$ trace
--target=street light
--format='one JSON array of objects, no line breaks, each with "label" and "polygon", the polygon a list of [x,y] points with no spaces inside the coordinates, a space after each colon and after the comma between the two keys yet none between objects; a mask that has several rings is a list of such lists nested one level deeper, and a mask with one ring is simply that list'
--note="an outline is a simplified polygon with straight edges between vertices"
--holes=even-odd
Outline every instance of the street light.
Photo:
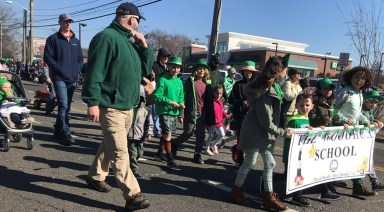
[{"label": "street light", "polygon": [[361,54],[360,57],[360,62],[359,66],[361,66],[362,62],[362,59],[367,55]]},{"label": "street light", "polygon": [[379,68],[377,75],[377,80],[376,85],[378,88],[379,79],[382,66],[382,61],[384,53],[381,53],[380,61]]},{"label": "street light", "polygon": [[275,45],[275,56],[277,56],[278,43],[274,42],[275,43],[271,43]]},{"label": "street light", "polygon": [[16,4],[23,8],[24,11],[23,16],[23,56],[22,54],[23,59],[23,63],[27,62],[26,61],[26,54],[27,56],[26,49],[26,34],[27,34],[26,30],[27,26],[26,27],[27,17],[27,12],[31,13],[30,14],[30,27],[29,42],[30,56],[29,60],[31,61],[33,57],[32,54],[32,16],[31,9],[32,11],[33,5],[33,0],[31,0],[30,3],[30,8],[31,10],[29,10],[17,2],[15,1],[5,1],[6,3],[11,4]]},{"label": "street light", "polygon": [[327,53],[325,53],[325,57],[324,68],[323,73],[324,77],[326,77],[326,73],[327,59],[327,55],[328,55],[332,54],[329,52]]},{"label": "street light", "polygon": [[83,27],[87,26],[87,24],[79,22],[79,37],[80,47],[81,45],[81,27]]}]

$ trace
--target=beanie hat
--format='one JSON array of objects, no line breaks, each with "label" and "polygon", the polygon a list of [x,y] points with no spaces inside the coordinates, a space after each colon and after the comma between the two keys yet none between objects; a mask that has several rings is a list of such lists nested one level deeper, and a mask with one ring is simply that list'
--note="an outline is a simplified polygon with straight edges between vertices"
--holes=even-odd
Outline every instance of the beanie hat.
[{"label": "beanie hat", "polygon": [[237,73],[236,69],[232,67],[231,67],[227,69],[228,74]]}]

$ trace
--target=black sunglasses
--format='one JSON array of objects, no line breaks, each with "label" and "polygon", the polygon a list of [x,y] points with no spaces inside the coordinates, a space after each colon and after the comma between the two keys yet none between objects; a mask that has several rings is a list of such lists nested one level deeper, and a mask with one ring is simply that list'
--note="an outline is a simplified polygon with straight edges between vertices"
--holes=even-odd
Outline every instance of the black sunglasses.
[{"label": "black sunglasses", "polygon": [[140,18],[136,16],[132,16],[137,20],[138,25],[140,22]]}]

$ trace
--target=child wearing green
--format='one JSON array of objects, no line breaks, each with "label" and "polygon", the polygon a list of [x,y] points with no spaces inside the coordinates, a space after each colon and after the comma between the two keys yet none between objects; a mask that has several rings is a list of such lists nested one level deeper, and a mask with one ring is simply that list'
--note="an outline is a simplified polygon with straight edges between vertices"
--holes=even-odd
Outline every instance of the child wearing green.
[{"label": "child wearing green", "polygon": [[[362,113],[367,117],[371,124],[373,123],[376,127],[382,127],[383,123],[377,120],[376,119],[373,113],[374,109],[377,107],[378,103],[384,100],[384,97],[380,96],[379,92],[374,90],[370,90],[372,91],[368,91],[363,94],[363,100]],[[376,174],[374,167],[374,163],[373,156],[371,158],[371,173],[368,175],[371,182],[372,190],[376,191],[380,190],[384,190],[384,184],[380,183]]]},{"label": "child wearing green", "polygon": [[156,84],[155,99],[156,103],[155,104],[156,114],[159,114],[160,124],[162,135],[160,139],[160,144],[159,149],[157,155],[161,156],[164,149],[165,149],[167,158],[167,163],[168,167],[172,168],[177,166],[175,162],[171,153],[171,143],[172,133],[175,133],[176,127],[176,120],[179,116],[179,120],[182,124],[183,121],[180,115],[180,110],[185,108],[184,103],[184,93],[182,81],[176,76],[180,71],[182,64],[182,59],[179,57],[170,57],[168,64],[168,72],[161,76]]},{"label": "child wearing green", "polygon": [[[299,113],[295,115],[288,118],[287,128],[310,128],[308,116],[310,111],[313,109],[313,100],[311,95],[304,93],[300,93],[296,98],[296,108]],[[291,136],[287,136],[284,142],[283,153],[283,161],[285,169],[284,176],[287,176],[288,158],[289,150],[291,142]],[[307,207],[311,206],[310,202],[302,194],[302,190],[293,193],[292,201],[298,205],[302,206]]]}]

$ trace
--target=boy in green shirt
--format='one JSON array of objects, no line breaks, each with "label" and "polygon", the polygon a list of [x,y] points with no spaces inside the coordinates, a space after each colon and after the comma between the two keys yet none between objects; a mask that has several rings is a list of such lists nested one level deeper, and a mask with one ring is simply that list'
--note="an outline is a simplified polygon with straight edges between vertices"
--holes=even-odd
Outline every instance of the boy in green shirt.
[{"label": "boy in green shirt", "polygon": [[159,149],[155,157],[162,158],[163,151],[165,148],[167,159],[167,163],[168,167],[172,168],[178,166],[175,162],[171,153],[171,143],[172,133],[175,133],[176,125],[176,118],[179,117],[179,122],[184,122],[180,116],[180,110],[185,108],[184,103],[184,93],[182,81],[176,76],[180,71],[182,64],[182,59],[179,57],[170,57],[168,64],[168,72],[161,76],[156,84],[156,90],[154,95],[156,103],[155,104],[156,114],[159,114],[161,132],[160,144]]},{"label": "boy in green shirt", "polygon": [[[295,115],[289,118],[288,121],[287,128],[311,128],[309,122],[308,116],[309,112],[313,109],[314,106],[312,96],[308,94],[302,93],[296,97],[296,109],[298,110],[298,114]],[[307,207],[311,206],[310,202],[306,198],[302,196],[302,190],[293,193],[292,202],[293,202],[301,206]],[[285,168],[284,176],[287,176],[288,158],[289,150],[291,141],[291,137],[287,137],[284,142],[283,153],[283,161]]]}]

